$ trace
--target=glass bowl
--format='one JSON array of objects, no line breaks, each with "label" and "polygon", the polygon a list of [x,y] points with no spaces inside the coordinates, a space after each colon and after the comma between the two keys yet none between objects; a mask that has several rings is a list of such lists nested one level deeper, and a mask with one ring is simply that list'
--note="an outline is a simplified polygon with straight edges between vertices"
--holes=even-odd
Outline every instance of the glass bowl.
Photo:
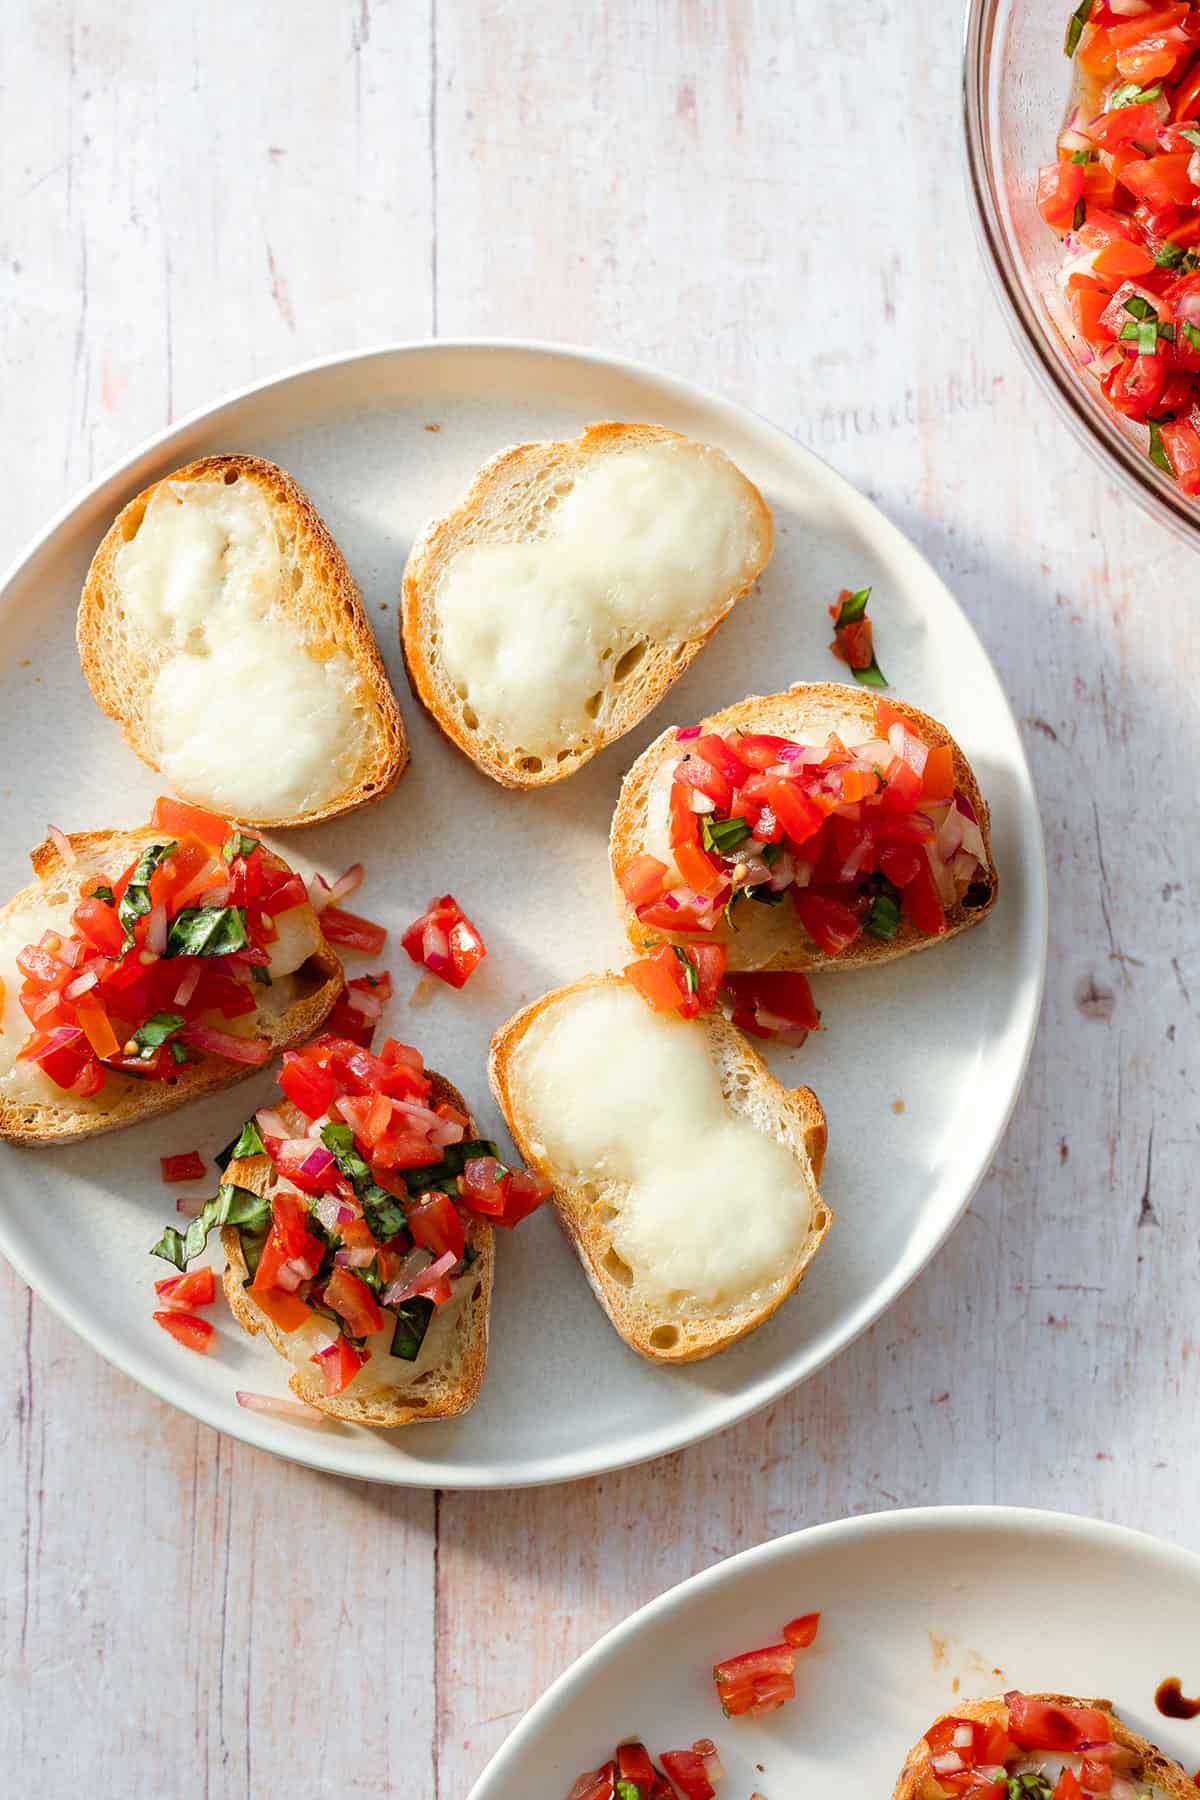
[{"label": "glass bowl", "polygon": [[1039,166],[1054,160],[1056,139],[1073,89],[1073,66],[1062,50],[1071,0],[970,0],[966,30],[964,85],[967,157],[974,215],[996,291],[1024,357],[1077,436],[1122,486],[1163,522],[1195,543],[1200,537],[1200,503],[1183,494],[1177,483],[1148,459],[1148,431],[1112,411],[1102,397],[1098,384],[1074,359],[1075,334],[1057,276],[1063,257],[1060,241],[1039,216],[1035,201]]}]

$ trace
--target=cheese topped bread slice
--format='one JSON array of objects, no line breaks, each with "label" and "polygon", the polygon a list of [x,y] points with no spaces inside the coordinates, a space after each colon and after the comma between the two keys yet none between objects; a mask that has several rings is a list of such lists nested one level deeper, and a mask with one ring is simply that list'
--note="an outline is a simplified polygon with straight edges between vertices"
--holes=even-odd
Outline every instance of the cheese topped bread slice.
[{"label": "cheese topped bread slice", "polygon": [[608,423],[589,427],[577,441],[524,443],[501,453],[480,471],[460,507],[427,527],[405,567],[402,621],[404,649],[415,691],[447,734],[483,771],[507,787],[534,787],[562,779],[632,727],[658,702],[762,571],[772,549],[772,516],[757,489],[721,451],[655,426]]},{"label": "cheese topped bread slice", "polygon": [[403,723],[355,583],[337,545],[308,497],[286,472],[257,457],[224,454],[195,461],[143,491],[120,512],[95,554],[82,595],[77,632],[84,673],[101,708],[120,723],[132,747],[182,798],[262,827],[308,824],[338,815],[387,792],[403,770],[408,754]]},{"label": "cheese topped bread slice", "polygon": [[493,1038],[490,1067],[493,1089],[524,1159],[554,1185],[554,1207],[598,1298],[621,1336],[636,1350],[654,1360],[680,1362],[711,1355],[735,1342],[768,1318],[797,1287],[830,1226],[831,1214],[816,1188],[825,1145],[825,1116],[810,1089],[784,1090],[740,1033],[718,1015],[691,1022],[651,1012],[624,979],[597,975],[548,995],[512,1018]]}]

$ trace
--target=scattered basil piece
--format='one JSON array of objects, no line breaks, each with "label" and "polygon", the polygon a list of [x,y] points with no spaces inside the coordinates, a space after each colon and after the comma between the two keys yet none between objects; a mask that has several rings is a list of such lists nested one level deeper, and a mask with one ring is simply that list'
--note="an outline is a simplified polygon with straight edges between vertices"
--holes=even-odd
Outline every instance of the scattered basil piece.
[{"label": "scattered basil piece", "polygon": [[887,687],[888,683],[881,670],[877,658],[873,655],[871,664],[865,668],[852,670],[855,679],[859,684],[873,688],[882,689]]},{"label": "scattered basil piece", "polygon": [[672,945],[674,952],[684,972],[686,984],[690,996],[698,993],[698,969],[683,947],[676,945]]},{"label": "scattered basil piece", "polygon": [[176,1065],[185,1065],[190,1061],[187,1047],[176,1038],[170,1038],[169,1043],[171,1055]]},{"label": "scattered basil piece", "polygon": [[406,1226],[406,1209],[403,1202],[376,1183],[369,1166],[354,1147],[353,1133],[349,1125],[330,1123],[322,1129],[321,1138],[324,1145],[333,1154],[339,1171],[349,1180],[362,1207],[365,1221],[376,1240],[385,1242],[397,1236]]},{"label": "scattered basil piece", "polygon": [[863,920],[863,930],[873,936],[887,942],[893,941],[898,932],[901,918],[899,890],[884,876],[878,875],[874,877],[875,893],[871,908]]},{"label": "scattered basil piece", "polygon": [[413,1362],[419,1353],[435,1309],[433,1302],[426,1295],[417,1295],[394,1310],[396,1322],[390,1350],[391,1356]]},{"label": "scattered basil piece", "polygon": [[762,859],[769,868],[773,868],[782,854],[782,847],[780,843],[771,842],[764,845],[761,853]]},{"label": "scattered basil piece", "polygon": [[251,1231],[264,1229],[271,1220],[271,1201],[247,1189],[223,1183],[215,1197],[206,1202],[201,1213],[190,1221],[185,1233],[181,1234],[174,1226],[168,1226],[150,1253],[170,1262],[181,1271],[187,1270],[188,1262],[203,1252],[210,1231],[215,1226],[234,1225]]},{"label": "scattered basil piece", "polygon": [[248,857],[259,845],[260,841],[237,832],[233,832],[223,844],[222,857],[226,864],[230,864],[239,857]]},{"label": "scattered basil piece", "polygon": [[215,956],[230,954],[245,947],[248,943],[244,909],[236,906],[185,908],[172,920],[164,954],[169,958],[184,955]]},{"label": "scattered basil piece", "polygon": [[1127,82],[1117,87],[1110,96],[1105,110],[1109,111],[1121,109],[1133,105],[1152,101],[1162,95],[1163,87],[1161,81],[1142,89],[1134,82]]},{"label": "scattered basil piece", "polygon": [[159,1012],[152,1015],[132,1036],[140,1057],[150,1061],[152,1053],[184,1026],[186,1021],[183,1015],[170,1012]]},{"label": "scattered basil piece", "polygon": [[1180,127],[1181,135],[1195,146],[1200,147],[1200,130],[1189,127]]},{"label": "scattered basil piece", "polygon": [[272,979],[268,969],[260,964],[250,964],[250,973],[253,982],[269,987],[272,985]]},{"label": "scattered basil piece", "polygon": [[218,1168],[223,1172],[231,1161],[266,1153],[266,1146],[255,1119],[250,1117],[245,1123],[239,1136],[223,1149],[214,1159]]},{"label": "scattered basil piece", "polygon": [[92,890],[89,897],[99,899],[110,905],[115,905],[115,894],[113,888],[107,885],[99,885]]},{"label": "scattered basil piece", "polygon": [[124,951],[135,943],[136,922],[150,912],[152,905],[149,889],[149,882],[155,870],[176,847],[175,841],[165,844],[153,844],[146,847],[138,859],[118,907],[118,917],[124,929]]},{"label": "scattered basil piece", "polygon": [[1124,309],[1133,317],[1140,320],[1145,320],[1157,317],[1155,309],[1150,302],[1140,295],[1135,294],[1128,297],[1124,303]]},{"label": "scattered basil piece", "polygon": [[776,891],[766,884],[760,885],[743,890],[749,898],[762,904],[773,906],[782,904],[786,896],[786,890],[782,889]]},{"label": "scattered basil piece", "polygon": [[864,616],[872,591],[870,586],[855,592],[841,604],[835,622],[835,629],[853,623],[859,622]]},{"label": "scattered basil piece", "polygon": [[1063,52],[1070,58],[1074,56],[1080,42],[1084,26],[1089,20],[1094,0],[1082,0],[1068,23]]},{"label": "scattered basil piece", "polygon": [[1160,422],[1151,420],[1149,424],[1150,437],[1149,456],[1151,461],[1158,467],[1168,474],[1174,474],[1172,469],[1161,434]]},{"label": "scattered basil piece", "polygon": [[1073,213],[1072,226],[1073,230],[1078,231],[1083,225],[1086,219],[1086,201],[1082,196],[1077,202]]},{"label": "scattered basil piece", "polygon": [[741,818],[732,818],[716,822],[708,815],[701,815],[701,833],[703,846],[706,851],[724,856],[732,853],[752,835],[748,822]]}]

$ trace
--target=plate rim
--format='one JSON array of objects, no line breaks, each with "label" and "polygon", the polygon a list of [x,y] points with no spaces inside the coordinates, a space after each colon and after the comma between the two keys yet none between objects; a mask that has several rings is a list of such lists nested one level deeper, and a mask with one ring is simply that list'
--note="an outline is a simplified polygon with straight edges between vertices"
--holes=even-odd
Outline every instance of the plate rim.
[{"label": "plate rim", "polygon": [[42,1287],[37,1264],[24,1256],[0,1209],[0,1253],[46,1306],[101,1357],[157,1397],[217,1431],[296,1464],[350,1479],[417,1490],[509,1491],[589,1478],[648,1463],[716,1436],[773,1405],[833,1362],[889,1311],[944,1248],[982,1182],[1023,1090],[1043,1008],[1048,954],[1048,876],[1043,823],[1032,771],[1012,703],[988,650],[954,592],[923,551],[880,505],[820,455],[756,409],[655,365],[604,350],[561,341],[489,336],[403,339],[316,357],[226,392],[141,441],[67,501],[0,575],[0,599],[80,512],[134,483],[145,485],[137,470],[224,410],[321,373],[352,364],[444,352],[522,354],[613,371],[657,386],[688,404],[749,421],[790,456],[818,465],[825,479],[871,515],[883,547],[905,554],[960,613],[992,678],[1018,754],[1012,765],[1028,903],[1027,932],[1033,941],[1033,980],[1012,1087],[993,1133],[980,1145],[956,1206],[911,1270],[900,1263],[870,1299],[850,1315],[851,1325],[799,1376],[777,1382],[746,1406],[735,1401],[726,1415],[697,1425],[685,1418],[650,1448],[612,1445],[603,1454],[552,1466],[456,1468],[426,1457],[398,1462],[393,1470],[346,1467],[347,1459],[321,1455],[321,1438],[248,1412],[231,1419],[216,1411],[203,1393],[195,1396],[171,1370],[126,1355],[122,1346],[85,1313],[62,1305]]},{"label": "plate rim", "polygon": [[809,1525],[738,1551],[681,1580],[644,1603],[603,1634],[560,1673],[532,1705],[487,1763],[468,1793],[467,1800],[488,1800],[494,1780],[522,1773],[519,1759],[528,1739],[570,1700],[571,1691],[648,1624],[704,1592],[738,1580],[745,1571],[786,1559],[800,1543],[836,1545],[862,1536],[901,1537],[936,1524],[948,1533],[965,1536],[1005,1527],[1044,1538],[1066,1537],[1103,1546],[1121,1545],[1137,1554],[1155,1553],[1188,1568],[1200,1584],[1200,1553],[1138,1528],[1055,1509],[997,1504],[948,1503],[943,1505],[878,1510]]}]

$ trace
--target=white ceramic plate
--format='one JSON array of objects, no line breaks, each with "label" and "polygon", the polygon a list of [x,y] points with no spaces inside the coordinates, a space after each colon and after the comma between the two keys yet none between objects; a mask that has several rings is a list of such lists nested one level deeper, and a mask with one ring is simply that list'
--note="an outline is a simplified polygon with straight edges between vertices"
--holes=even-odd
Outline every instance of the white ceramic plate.
[{"label": "white ceramic plate", "polygon": [[[622,1737],[641,1736],[653,1754],[712,1736],[727,1768],[722,1797],[873,1796],[890,1796],[906,1753],[937,1716],[962,1701],[1018,1689],[1109,1697],[1127,1721],[1193,1770],[1200,1762],[1200,1723],[1167,1722],[1154,1711],[1154,1690],[1165,1676],[1200,1683],[1200,1558],[1142,1534],[1066,1515],[1005,1508],[963,1507],[876,1514],[816,1527],[749,1550],[667,1592],[603,1638],[560,1678],[523,1720],[474,1787],[469,1800],[561,1800],[578,1774],[607,1760]],[[797,1698],[763,1721],[723,1719],[710,1678],[713,1662],[777,1639],[786,1618],[814,1610],[823,1612],[817,1641],[797,1657]],[[1153,1620],[1153,1631],[1136,1629],[1137,1619]]]},{"label": "white ceramic plate", "polygon": [[[585,972],[626,960],[606,871],[607,830],[622,771],[665,724],[795,680],[836,678],[826,605],[841,586],[873,583],[880,657],[896,692],[943,719],[961,739],[990,801],[1002,897],[992,917],[969,936],[886,971],[824,979],[818,994],[829,1026],[801,1052],[776,1059],[781,1075],[810,1082],[825,1102],[831,1133],[824,1188],[838,1221],[800,1292],[765,1329],[722,1358],[672,1372],[641,1363],[612,1333],[548,1212],[500,1243],[491,1361],[480,1402],[461,1420],[387,1435],[345,1425],[305,1426],[241,1411],[236,1387],[285,1392],[285,1364],[225,1319],[206,1359],[177,1348],[151,1320],[153,1264],[146,1253],[174,1202],[158,1178],[159,1153],[220,1146],[274,1085],[264,1076],[165,1120],[58,1153],[2,1150],[0,1247],[27,1280],[102,1353],[166,1399],[247,1440],[331,1471],[407,1485],[508,1486],[578,1477],[662,1454],[735,1422],[811,1374],[869,1325],[936,1252],[984,1172],[1016,1096],[1034,1030],[1043,979],[1046,910],[1043,850],[1032,784],[1013,717],[984,651],[946,588],[902,535],[841,479],[776,428],[691,386],[612,359],[539,346],[446,344],[403,347],[321,364],[252,390],[173,430],[86,494],[25,557],[0,592],[0,766],[4,774],[0,894],[28,880],[26,854],[50,821],[68,830],[142,821],[159,786],[92,702],[78,666],[73,637],[76,601],[91,554],[116,510],[147,482],[199,455],[220,450],[257,451],[292,470],[326,517],[362,588],[412,736],[413,761],[396,790],[374,808],[288,839],[286,854],[334,872],[362,856],[369,878],[356,904],[393,931],[387,956],[399,992],[386,1023],[462,1086],[488,1134],[502,1135],[483,1072],[489,1033],[524,1001]],[[420,713],[406,691],[395,608],[407,549],[425,519],[458,499],[478,463],[515,439],[573,434],[602,417],[657,421],[723,446],[761,487],[776,516],[778,546],[759,593],[746,600],[656,714],[570,781],[536,794],[507,793],[479,774]],[[409,1009],[417,974],[398,945],[399,932],[436,892],[454,890],[482,930],[491,953],[467,990]]]}]

